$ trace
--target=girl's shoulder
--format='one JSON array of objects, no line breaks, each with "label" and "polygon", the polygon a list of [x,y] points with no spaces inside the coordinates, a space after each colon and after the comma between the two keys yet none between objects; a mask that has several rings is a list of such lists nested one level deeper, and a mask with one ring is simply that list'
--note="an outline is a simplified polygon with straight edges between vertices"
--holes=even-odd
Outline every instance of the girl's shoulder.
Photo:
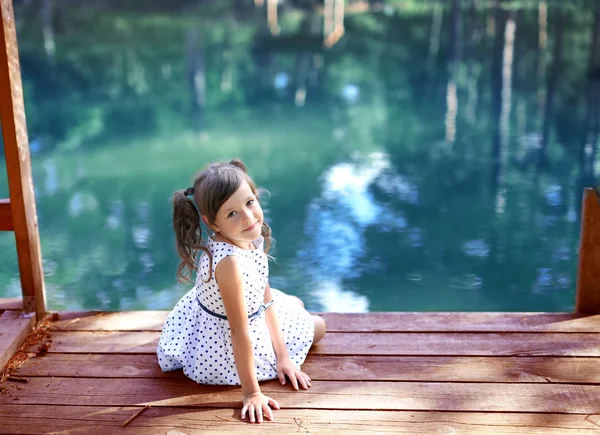
[{"label": "girl's shoulder", "polygon": [[[234,246],[228,243],[224,242],[220,242],[209,238],[205,245],[205,249],[206,248],[210,254],[212,265],[213,272],[219,262],[223,259],[230,256],[237,256],[237,251]],[[202,256],[201,261],[208,262],[208,256],[204,253]]]},{"label": "girl's shoulder", "polygon": [[203,245],[206,250],[202,250],[196,264],[196,285],[200,287],[204,287],[213,285],[215,280],[215,275],[217,267],[222,260],[228,257],[236,255],[236,252],[231,245],[215,241],[210,238],[208,238],[207,242]]},{"label": "girl's shoulder", "polygon": [[251,242],[252,249],[244,249],[240,247],[229,242],[219,241],[209,238],[206,247],[210,250],[213,255],[223,252],[224,253],[248,255],[252,255],[264,253],[264,240],[263,235]]}]

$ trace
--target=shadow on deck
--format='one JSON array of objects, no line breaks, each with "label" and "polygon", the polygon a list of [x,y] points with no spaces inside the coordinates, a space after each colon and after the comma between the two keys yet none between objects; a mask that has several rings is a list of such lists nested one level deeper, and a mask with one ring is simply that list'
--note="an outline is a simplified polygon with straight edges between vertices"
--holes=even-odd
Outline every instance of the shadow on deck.
[{"label": "shadow on deck", "polygon": [[[324,314],[330,331],[324,340],[313,348],[303,368],[314,381],[311,389],[297,392],[272,380],[261,384],[262,391],[278,400],[283,409],[275,412],[276,421],[253,426],[239,420],[241,388],[202,386],[186,378],[181,372],[161,373],[154,354],[167,311],[108,313],[100,312],[62,313],[49,325],[52,342],[48,353],[37,357],[35,345],[25,349],[29,358],[12,373],[13,379],[0,383],[0,433],[94,433],[191,434],[210,430],[231,433],[437,433],[547,434],[600,433],[600,315],[588,316],[565,313],[414,313]],[[146,405],[152,405],[123,429],[120,425]],[[10,310],[5,303],[3,317],[15,321],[17,310]]]}]

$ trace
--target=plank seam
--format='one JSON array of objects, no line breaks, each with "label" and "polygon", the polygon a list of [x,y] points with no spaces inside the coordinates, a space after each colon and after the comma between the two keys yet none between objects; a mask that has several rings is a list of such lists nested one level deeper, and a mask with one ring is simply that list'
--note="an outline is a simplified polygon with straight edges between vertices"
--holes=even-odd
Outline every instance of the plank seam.
[{"label": "plank seam", "polygon": [[[393,379],[392,380],[384,379],[342,379],[318,378],[311,375],[311,381],[325,382],[348,383],[354,383],[359,382],[364,383],[396,383],[400,382],[404,383],[443,384],[495,384],[518,385],[538,385],[542,384],[563,385],[580,385],[599,386],[600,382],[569,382],[553,381],[540,377],[546,381],[533,382],[529,381],[520,382],[508,381],[504,382],[498,381],[459,381],[447,380],[449,381],[435,380]],[[138,376],[134,377],[128,376],[116,376],[112,377],[104,376],[67,376],[27,374],[27,378],[45,379],[43,378],[54,379],[58,378],[65,379],[104,379],[108,380],[133,379],[145,380],[154,379],[174,379],[173,377],[161,376]],[[274,380],[260,381],[263,382],[269,382]]]},{"label": "plank seam", "polygon": [[[434,381],[418,380],[385,380],[371,379],[356,381],[358,380],[338,379],[334,380],[328,379],[319,379],[311,377],[311,379],[326,383],[354,383],[358,382],[365,383],[411,383],[434,384],[499,384],[522,385],[538,385],[542,384],[563,385],[588,385],[595,386],[600,385],[600,382],[554,382],[550,381],[542,382],[506,382],[484,381],[442,381],[438,380]],[[137,377],[133,378],[130,376],[108,377],[96,376],[62,376],[40,375],[27,375],[28,378],[44,379],[42,378],[55,379],[107,379],[114,380],[125,379],[130,380],[158,379],[173,380],[173,377],[160,376],[148,377]],[[230,389],[241,388],[239,385],[227,385]],[[276,381],[276,379],[259,382],[264,385],[264,383]],[[194,380],[183,378],[183,381],[193,382]],[[199,384],[206,387],[211,387],[211,385]],[[215,387],[225,387],[223,385]]]},{"label": "plank seam", "polygon": [[[600,414],[591,414],[587,412],[525,411],[505,411],[483,410],[463,410],[461,409],[453,410],[410,408],[342,408],[302,407],[288,406],[283,409],[292,410],[312,410],[319,411],[376,412],[386,412],[451,413],[496,414],[502,415],[507,414],[542,415],[576,415],[595,416]],[[49,405],[34,402],[32,403],[22,402],[18,405],[37,406],[85,407],[95,408],[99,407],[124,408],[142,408],[148,404],[155,408],[166,408],[198,410],[199,409],[210,409],[217,410],[228,409],[237,410],[242,401],[240,398],[239,402],[233,401],[228,404],[223,402],[223,406],[197,405],[184,405],[180,406],[155,404],[151,402],[133,405],[129,404],[98,404],[94,405],[78,404],[71,404]]]},{"label": "plank seam", "polygon": [[[473,334],[586,334],[595,335],[600,333],[600,329],[596,330],[576,331],[570,330],[540,330],[536,331],[516,330],[488,330],[484,331],[478,330],[416,330],[359,330],[327,330],[327,334],[350,334],[354,333],[373,334],[460,334],[464,333]],[[162,332],[162,329],[149,329],[147,330],[137,329],[62,329],[59,327],[54,327],[52,331],[64,333],[77,332],[106,333],[120,332],[135,333]]]},{"label": "plank seam", "polygon": [[[567,358],[571,359],[580,358],[600,358],[600,356],[590,355],[564,355],[547,353],[535,354],[522,353],[514,354],[499,354],[495,355],[483,354],[388,354],[375,354],[371,353],[359,354],[331,353],[333,354],[323,353],[308,353],[314,357],[404,357],[428,357],[451,358],[455,357],[468,358],[470,357],[479,358],[487,357],[492,358]],[[57,352],[50,349],[47,353],[57,355],[61,354],[68,355],[122,355],[126,356],[143,355],[156,355],[156,352],[103,352],[81,351],[71,352],[63,351]]]},{"label": "plank seam", "polygon": [[[569,413],[534,411],[474,411],[470,410],[466,411],[446,410],[405,409],[395,410],[384,409],[380,411],[406,413],[410,412],[427,413],[448,413],[452,414],[463,413],[494,414],[529,414],[533,415],[542,414],[555,414],[560,415]],[[34,406],[55,407],[81,407],[96,408],[101,407],[124,408],[142,408],[146,405],[107,405],[81,404],[39,404],[33,404]],[[357,412],[366,413],[376,411],[368,409],[332,408],[315,408],[318,410],[328,411],[329,410],[341,411],[351,413]],[[179,409],[185,409],[196,410],[201,406],[185,405],[154,405],[153,403],[152,407],[158,407],[166,409],[170,408]],[[219,410],[226,409],[236,410],[240,409],[236,407],[210,406],[202,406],[203,409],[212,409]],[[12,403],[1,405],[8,407],[22,407],[26,404],[16,404]],[[577,415],[600,416],[600,413],[582,413]],[[316,409],[314,408],[297,408],[285,407],[284,409]]]}]

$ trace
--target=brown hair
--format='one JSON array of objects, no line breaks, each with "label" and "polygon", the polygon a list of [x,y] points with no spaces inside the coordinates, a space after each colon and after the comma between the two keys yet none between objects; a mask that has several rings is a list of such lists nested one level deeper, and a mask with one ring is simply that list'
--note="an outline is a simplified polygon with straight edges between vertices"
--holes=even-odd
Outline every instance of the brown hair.
[{"label": "brown hair", "polygon": [[[202,230],[200,226],[201,215],[205,216],[210,223],[214,223],[220,207],[234,194],[245,180],[255,195],[259,198],[259,192],[254,181],[248,174],[245,166],[241,160],[234,159],[228,162],[220,162],[212,163],[196,174],[192,188],[176,191],[173,195],[173,226],[175,233],[177,250],[181,260],[177,272],[177,280],[191,282],[190,278],[195,267],[195,262],[200,251],[209,256],[209,281],[212,276],[212,257],[202,238]],[[262,223],[261,234],[264,238],[264,252],[268,253],[271,243],[271,230],[268,224]],[[185,195],[193,193],[193,201]]]}]

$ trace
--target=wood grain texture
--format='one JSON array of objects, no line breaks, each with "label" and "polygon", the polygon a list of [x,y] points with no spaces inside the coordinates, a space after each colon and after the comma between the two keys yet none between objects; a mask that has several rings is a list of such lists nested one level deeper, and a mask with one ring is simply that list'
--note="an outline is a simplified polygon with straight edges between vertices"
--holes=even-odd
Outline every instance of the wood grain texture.
[{"label": "wood grain texture", "polygon": [[[569,313],[457,313],[384,312],[380,313],[318,313],[326,320],[328,332],[566,332],[600,332],[600,315],[589,315]],[[67,331],[161,331],[167,316],[168,311],[130,311],[128,312],[59,312],[60,320],[53,324],[56,329]]]},{"label": "wood grain texture", "polygon": [[600,314],[600,201],[595,190],[591,188],[585,188],[582,209],[580,244],[576,301],[575,311],[581,313]]},{"label": "wood grain texture", "polygon": [[[318,356],[310,354],[301,368],[314,380],[363,381],[427,381],[480,382],[575,383],[600,383],[600,358],[540,357],[448,357],[426,356],[406,357],[384,356]],[[145,378],[184,377],[181,370],[164,373],[159,368],[156,356],[147,354],[50,354],[40,358],[32,359],[14,374],[23,376],[54,377]]]},{"label": "wood grain texture", "polygon": [[0,0],[0,114],[9,187],[12,221],[15,234],[24,308],[27,312],[35,311],[40,320],[45,311],[45,292],[34,190],[31,172],[31,165],[23,96],[14,14],[11,0]]},{"label": "wood grain texture", "polygon": [[[570,356],[593,357],[600,356],[600,334],[565,333],[338,333],[328,333],[325,338],[311,349],[311,353],[317,355],[437,355],[458,356],[462,355],[475,356]],[[156,332],[72,332],[56,331],[52,333],[54,340],[49,352],[90,353],[155,353],[160,334]]]},{"label": "wood grain texture", "polygon": [[[600,385],[547,384],[515,384],[404,382],[352,382],[324,381],[314,382],[309,390],[294,391],[290,385],[282,386],[277,380],[261,383],[261,390],[265,395],[275,398],[284,408],[321,409],[469,411],[490,412],[543,412],[577,414],[591,414],[600,413]],[[141,383],[139,379],[118,379],[112,380],[92,378],[29,378],[29,383],[19,384],[20,390],[10,390],[0,396],[0,407],[9,404],[101,405],[106,406],[142,406],[149,404],[153,406],[224,407],[241,407],[241,388],[228,386],[205,386],[180,378],[150,378]]]},{"label": "wood grain texture", "polygon": [[0,317],[0,372],[3,369],[10,359],[15,353],[23,342],[28,333],[33,329],[34,323],[34,319],[32,318],[27,319],[15,318],[5,318]]},{"label": "wood grain texture", "polygon": [[547,435],[600,434],[600,415],[538,414],[435,412],[405,411],[363,411],[284,409],[275,412],[275,421],[260,425],[243,423],[240,419],[240,410],[231,408],[213,409],[196,409],[172,407],[154,407],[149,409],[128,426],[121,429],[121,423],[135,413],[139,407],[16,405],[6,405],[0,408],[1,433],[31,433],[100,434],[115,433],[149,435],[175,435],[214,432],[243,435],[272,433],[277,434],[299,434],[306,433],[331,434],[380,433],[409,435],[420,434],[432,434]]},{"label": "wood grain texture", "polygon": [[0,310],[22,310],[22,299],[20,298],[0,298]]},{"label": "wood grain texture", "polygon": [[[53,428],[64,433],[111,433],[116,430],[143,433],[247,432],[254,431],[278,433],[491,433],[553,434],[594,433],[600,429],[600,334],[594,332],[596,316],[587,317],[549,314],[492,316],[486,326],[485,315],[471,317],[482,332],[453,332],[466,318],[448,313],[431,317],[425,312],[418,328],[442,329],[438,331],[368,332],[375,322],[389,322],[378,327],[395,328],[394,316],[408,323],[414,313],[381,313],[358,315],[334,314],[333,322],[347,323],[357,320],[352,327],[368,331],[330,333],[310,353],[302,368],[314,379],[312,389],[297,392],[274,381],[261,383],[261,391],[279,401],[283,409],[277,413],[278,422],[260,425],[248,425],[236,419],[241,403],[241,388],[200,385],[185,377],[181,371],[162,373],[157,364],[155,352],[160,331],[145,329],[164,322],[165,312],[109,314],[97,316],[81,313],[53,324],[66,329],[51,331],[53,342],[48,355],[28,360],[15,374],[28,377],[27,384],[4,382],[0,396],[0,431],[16,428],[36,433]],[[124,429],[119,426],[146,404],[153,405]],[[495,328],[526,328],[518,332],[484,331],[490,324]],[[110,331],[68,330],[89,327],[106,328]],[[535,330],[556,327],[566,330],[559,332]],[[22,418],[23,409],[29,409],[31,418]]]}]

